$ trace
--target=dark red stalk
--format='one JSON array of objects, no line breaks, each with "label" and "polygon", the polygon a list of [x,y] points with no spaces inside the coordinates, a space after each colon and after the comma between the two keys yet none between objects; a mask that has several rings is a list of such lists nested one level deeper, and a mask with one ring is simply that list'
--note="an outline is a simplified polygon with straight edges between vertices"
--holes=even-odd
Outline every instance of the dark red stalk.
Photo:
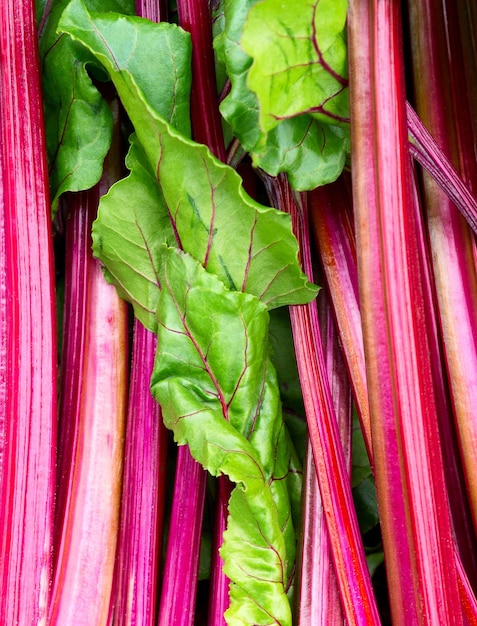
[{"label": "dark red stalk", "polygon": [[[368,626],[380,623],[354,508],[348,472],[333,404],[319,328],[317,305],[315,301],[307,305],[290,307],[290,311],[298,369],[306,413],[309,433],[330,540],[331,552],[338,584],[344,615],[349,624],[360,624]],[[272,204],[291,214],[294,232],[298,239],[305,273],[312,277],[306,204],[299,207],[285,178],[280,176],[273,180],[265,178]]]},{"label": "dark red stalk", "polygon": [[397,624],[463,623],[458,596],[452,535],[436,419],[436,409],[426,333],[425,300],[421,283],[421,269],[411,186],[404,85],[400,6],[396,2],[351,0],[348,15],[353,189],[357,245],[358,271],[373,439],[376,484],[393,620]]},{"label": "dark red stalk", "polygon": [[223,575],[223,562],[220,556],[219,551],[222,541],[223,533],[226,529],[228,513],[227,507],[232,488],[231,482],[221,477],[217,482],[216,503],[216,507],[211,562],[210,587],[208,618],[208,626],[225,626],[226,622],[224,614],[229,605],[229,583],[228,578]]},{"label": "dark red stalk", "polygon": [[0,4],[0,265],[2,275],[0,301],[0,526],[0,624],[45,624],[50,588],[53,531],[54,470],[56,439],[56,383],[57,379],[54,280],[51,222],[38,58],[36,36],[34,3],[26,1]]},{"label": "dark red stalk", "polygon": [[[449,381],[474,521],[477,528],[477,479],[474,468],[477,451],[477,421],[474,417],[477,398],[477,356],[475,330],[477,326],[477,274],[475,261],[477,254],[474,237],[466,223],[453,204],[428,176],[424,175],[423,180],[435,279],[438,298],[440,319]],[[420,0],[410,5],[410,15],[413,69],[415,77],[416,108],[419,115],[446,155],[458,166],[465,165],[459,154],[465,144],[464,135],[474,132],[468,126],[458,131],[459,114],[455,112],[452,94],[456,86],[452,74],[452,63],[447,46],[446,20],[441,6]],[[465,106],[464,99],[459,106]]]},{"label": "dark red stalk", "polygon": [[[312,624],[326,624],[330,626],[342,625],[344,621],[336,579],[331,558],[328,534],[310,441],[308,443],[307,458],[303,491],[303,525],[301,546],[299,551],[297,583],[297,624],[304,626]],[[318,297],[320,320],[328,377],[331,383],[334,408],[339,422],[339,428],[346,461],[350,471],[351,453],[351,397],[349,383],[327,294],[323,288]]]},{"label": "dark red stalk", "polygon": [[[457,12],[458,28],[457,38],[461,47],[462,83],[465,84],[465,93],[458,94],[465,97],[467,107],[470,114],[470,122],[472,130],[472,137],[477,137],[477,83],[476,79],[477,73],[477,7],[474,0],[458,0],[453,8],[452,3],[447,3],[449,9]],[[477,158],[477,146],[475,140],[473,143],[473,150],[468,153],[467,158],[476,168]],[[474,194],[477,194],[476,180],[468,181]],[[450,46],[455,44],[455,38],[451,41]],[[461,69],[456,67],[456,71],[461,71]]]},{"label": "dark red stalk", "polygon": [[192,134],[195,141],[205,144],[221,161],[226,162],[226,157],[221,119],[218,107],[218,98],[215,75],[215,63],[212,42],[212,34],[210,12],[207,0],[178,0],[177,4],[180,24],[184,30],[190,32],[192,41],[192,78],[191,101]]}]

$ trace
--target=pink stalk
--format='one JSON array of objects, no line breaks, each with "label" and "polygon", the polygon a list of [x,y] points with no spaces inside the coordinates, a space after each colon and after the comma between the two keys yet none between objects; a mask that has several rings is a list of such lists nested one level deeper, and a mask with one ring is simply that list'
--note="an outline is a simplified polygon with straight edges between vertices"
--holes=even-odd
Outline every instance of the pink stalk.
[{"label": "pink stalk", "polygon": [[468,573],[473,581],[477,580],[477,546],[472,521],[472,516],[468,501],[464,474],[460,458],[458,441],[455,427],[441,339],[436,298],[429,247],[422,216],[415,176],[414,177],[412,209],[415,215],[416,241],[419,252],[420,274],[424,304],[429,355],[435,395],[436,411],[440,437],[450,511],[454,537],[459,548]]},{"label": "pink stalk", "polygon": [[33,1],[3,2],[0,7],[1,60],[0,65],[0,260],[2,279],[0,319],[0,564],[0,624],[46,624],[46,619],[51,571],[56,431],[56,384],[57,374],[52,236],[38,59]]},{"label": "pink stalk", "polygon": [[[91,227],[95,211],[86,212],[80,208],[87,199],[85,195],[74,196],[70,195],[63,199],[61,210],[67,209],[70,213],[65,225],[65,257],[64,302],[68,303],[63,309],[63,328],[61,370],[62,383],[60,388],[59,407],[58,442],[56,488],[55,531],[55,548],[54,559],[56,564],[58,547],[60,543],[69,490],[69,476],[72,471],[73,451],[76,447],[79,433],[76,421],[68,416],[79,415],[81,410],[82,389],[80,384],[68,384],[68,380],[79,381],[85,360],[88,316],[87,316],[89,284],[86,278],[91,260],[89,252]],[[68,415],[67,419],[60,418]]]},{"label": "pink stalk", "polygon": [[187,446],[180,446],[178,450],[178,454],[173,495],[172,511],[170,516],[169,535],[163,571],[163,579],[158,626],[191,626],[194,622],[195,602],[196,598],[201,536],[206,482],[206,473],[192,457]]},{"label": "pink stalk", "polygon": [[[309,194],[313,228],[331,296],[335,315],[338,322],[341,342],[347,361],[358,410],[361,414],[363,432],[372,456],[372,445],[370,423],[362,420],[363,403],[369,420],[369,414],[363,339],[357,289],[356,251],[350,211],[351,200],[348,196],[346,180],[341,180],[334,184],[317,189]],[[460,462],[447,385],[436,317],[433,285],[425,235],[419,217],[418,199],[416,195],[413,205],[416,216],[418,246],[421,255],[423,292],[425,299],[427,335],[429,339],[430,361],[432,369],[445,469],[445,476],[449,494],[454,531],[469,574],[477,571],[475,560],[476,549],[469,508],[467,504],[465,486]]]},{"label": "pink stalk", "polygon": [[152,21],[156,22],[165,21],[166,11],[165,3],[161,0],[136,0],[135,3],[136,13],[137,15],[148,19]]},{"label": "pink stalk", "polygon": [[376,483],[393,621],[397,624],[462,624],[462,618],[457,589],[453,543],[438,432],[431,368],[428,359],[424,297],[420,280],[420,265],[410,183],[410,160],[408,148],[399,4],[391,1],[373,1],[351,0],[349,11],[349,39],[352,165],[360,293],[372,428]]},{"label": "pink stalk", "polygon": [[114,612],[114,624],[118,626],[135,625],[151,626],[155,623],[159,582],[158,572],[161,556],[167,453],[167,431],[163,425],[160,408],[151,395],[149,387],[157,341],[155,336],[135,320],[125,451],[120,528],[115,568],[115,581],[111,608]]},{"label": "pink stalk", "polygon": [[[477,354],[475,336],[477,325],[477,274],[475,261],[477,254],[474,237],[466,223],[453,204],[428,176],[424,176],[425,202],[428,214],[429,233],[432,250],[433,267],[438,297],[440,319],[452,399],[474,521],[477,529],[477,477],[474,468],[477,451],[477,421],[474,416],[477,399]],[[434,4],[420,0],[410,6],[410,16],[413,47],[413,69],[417,78],[415,82],[417,112],[442,149],[455,164],[460,165],[459,136],[456,128],[458,115],[454,113],[453,103],[450,97],[454,85],[444,81],[451,71],[451,64],[446,45],[447,38],[443,10]],[[432,97],[429,98],[429,89],[432,84]],[[468,127],[463,133],[470,132]]]},{"label": "pink stalk", "polygon": [[223,575],[223,562],[220,556],[219,550],[222,543],[223,532],[226,528],[228,513],[228,503],[232,488],[232,484],[226,476],[222,476],[217,480],[216,505],[212,551],[210,581],[210,590],[208,616],[208,626],[225,626],[226,622],[224,614],[229,605],[229,581],[227,577]]},{"label": "pink stalk", "polygon": [[[110,609],[116,626],[137,625],[152,626],[156,620],[159,588],[159,567],[161,559],[166,481],[167,445],[167,430],[163,424],[160,407],[150,394],[150,381],[157,344],[156,336],[135,319],[134,324],[128,412],[126,428],[121,514],[112,599]],[[136,2],[136,10],[139,15],[158,22],[165,12],[158,1],[141,0]]]},{"label": "pink stalk", "polygon": [[[325,624],[331,626],[342,625],[344,621],[336,579],[331,558],[328,534],[310,441],[308,443],[307,458],[303,491],[303,521],[302,542],[300,550],[298,582],[297,622],[299,626],[307,626],[311,624]],[[349,384],[341,350],[339,344],[327,295],[323,289],[318,296],[323,343],[328,376],[331,383],[334,408],[338,419],[342,443],[349,472],[351,465],[351,398]]]},{"label": "pink stalk", "polygon": [[[290,307],[290,311],[298,369],[306,413],[309,433],[330,540],[331,552],[338,584],[344,615],[349,624],[358,624],[369,626],[380,623],[354,508],[348,471],[334,409],[320,334],[316,301],[308,305]],[[273,184],[267,184],[272,204],[291,213],[294,231],[299,241],[304,271],[312,277],[306,205],[299,208],[285,178],[280,175]]]},{"label": "pink stalk", "polygon": [[[83,325],[85,336],[81,340],[84,359],[75,369],[62,371],[62,386],[78,386],[80,394],[72,404],[64,403],[63,407],[72,411],[59,416],[61,421],[72,420],[74,427],[62,444],[67,446],[63,468],[69,468],[61,518],[57,519],[57,528],[61,528],[50,607],[49,624],[107,625],[119,519],[124,429],[126,410],[128,354],[127,337],[127,306],[117,295],[115,288],[105,282],[99,263],[91,255],[91,243],[78,248],[88,256],[82,263],[86,271],[81,279],[88,285],[85,308],[86,322],[78,318],[77,323]],[[104,177],[95,189],[71,197],[71,209],[75,232],[90,238],[89,224],[96,210],[99,198],[117,178],[119,164],[109,161],[112,156],[107,159]],[[76,306],[74,299],[64,306]],[[110,156],[116,151],[114,144]]]}]

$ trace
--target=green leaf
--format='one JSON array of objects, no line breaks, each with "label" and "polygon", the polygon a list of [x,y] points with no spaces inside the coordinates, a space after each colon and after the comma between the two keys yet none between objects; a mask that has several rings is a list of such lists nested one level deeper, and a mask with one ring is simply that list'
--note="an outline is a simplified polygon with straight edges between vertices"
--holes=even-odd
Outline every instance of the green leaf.
[{"label": "green leaf", "polygon": [[357,414],[355,413],[353,417],[352,448],[352,488],[357,487],[362,482],[372,476],[372,472],[365,444],[363,435]]},{"label": "green leaf", "polygon": [[265,136],[280,120],[304,113],[308,113],[328,123],[341,123],[349,121],[349,109],[347,71],[346,24],[347,0],[310,0],[298,3],[284,3],[280,0],[261,0],[250,9],[244,26],[241,42],[243,49],[253,60],[248,75],[249,88],[258,96],[260,126]]},{"label": "green leaf", "polygon": [[310,190],[335,181],[342,172],[350,149],[348,128],[320,122],[307,114],[284,120],[268,133],[266,146],[262,151],[259,147],[253,155],[254,163],[272,176],[276,176],[281,172],[287,172],[291,187],[300,191]]},{"label": "green leaf", "polygon": [[[285,408],[301,416],[305,416],[303,401],[297,366],[289,313],[287,309],[283,307],[274,310],[270,312],[270,336],[271,358],[277,372],[282,402]],[[306,438],[306,432],[302,432],[304,442]]]},{"label": "green leaf", "polygon": [[377,507],[376,489],[373,477],[370,476],[358,484],[360,485],[353,488],[353,498],[355,505],[361,532],[364,534],[374,528],[379,522],[379,517]]},{"label": "green leaf", "polygon": [[64,192],[88,189],[95,185],[101,177],[103,161],[111,143],[112,116],[107,103],[94,85],[86,69],[87,65],[95,60],[91,54],[66,35],[56,33],[57,25],[62,12],[69,0],[62,0],[53,4],[46,27],[40,40],[40,51],[42,70],[43,99],[45,111],[45,123],[52,209],[56,211],[59,196]]},{"label": "green leaf", "polygon": [[125,52],[118,52],[119,59],[109,40],[115,35],[107,17],[97,14],[92,19],[80,0],[71,3],[64,13],[60,27],[88,47],[108,72],[114,83],[160,185],[168,210],[178,246],[191,254],[209,271],[218,275],[228,287],[254,294],[271,308],[285,304],[302,304],[316,297],[316,289],[307,281],[298,264],[298,245],[292,233],[289,216],[255,202],[244,191],[240,178],[233,170],[216,159],[205,146],[193,142],[176,131],[147,101],[135,74],[120,65]]},{"label": "green leaf", "polygon": [[[51,192],[55,209],[59,195],[65,192],[88,189],[98,182],[102,172],[103,160],[110,146],[112,119],[108,105],[90,74],[104,78],[98,71],[98,63],[94,55],[63,32],[56,33],[61,13],[69,6],[68,0],[63,0],[54,4],[40,42],[48,155],[49,161]],[[178,42],[172,31],[178,28],[169,29],[169,36],[156,37],[157,25],[147,20],[123,15],[117,11],[134,12],[134,3],[124,0],[109,0],[105,3],[98,0],[88,0],[88,9],[109,9],[106,19],[115,34],[109,41],[117,61],[134,72],[140,67],[140,86],[153,106],[172,123],[186,131],[190,127],[188,97],[190,86],[189,64],[190,52],[187,43]],[[187,98],[173,97],[182,90],[186,92]],[[163,58],[162,64],[157,64],[157,58]],[[182,32],[179,38],[188,39]]]},{"label": "green leaf", "polygon": [[349,151],[349,133],[347,128],[331,124],[328,119],[324,124],[310,114],[299,111],[292,118],[276,120],[276,124],[266,134],[262,133],[259,124],[259,101],[256,94],[250,88],[248,78],[253,59],[244,50],[241,42],[245,22],[251,8],[256,4],[258,0],[226,0],[224,9],[226,20],[224,33],[220,36],[216,44],[222,51],[231,83],[231,91],[221,104],[221,113],[233,129],[244,149],[251,154],[254,165],[274,176],[281,172],[286,172],[293,188],[300,190],[308,190],[335,180],[343,169],[346,155]]},{"label": "green leaf", "polygon": [[162,194],[142,148],[134,134],[130,138],[131,146],[125,162],[131,172],[128,177],[113,185],[107,194],[101,198],[97,216],[92,233],[93,239],[93,249],[96,256],[100,257],[105,267],[104,272],[106,279],[115,285],[120,296],[132,304],[137,318],[151,331],[157,331],[156,310],[160,287],[158,275],[159,271],[159,260],[163,243],[174,243],[174,236]]},{"label": "green leaf", "polygon": [[229,623],[258,624],[291,624],[290,608],[286,593],[295,553],[295,542],[285,479],[290,465],[290,452],[280,409],[275,372],[268,358],[268,311],[255,296],[228,290],[216,276],[207,272],[190,256],[175,248],[164,248],[160,272],[161,290],[158,303],[158,350],[151,385],[153,394],[161,405],[165,424],[173,430],[177,443],[189,445],[192,455],[213,475],[226,474],[238,485],[230,500],[228,525],[222,550],[226,572],[232,582]]},{"label": "green leaf", "polygon": [[373,577],[378,567],[384,563],[384,551],[377,551],[379,552],[374,552],[366,555],[366,559],[369,567],[370,576]]}]

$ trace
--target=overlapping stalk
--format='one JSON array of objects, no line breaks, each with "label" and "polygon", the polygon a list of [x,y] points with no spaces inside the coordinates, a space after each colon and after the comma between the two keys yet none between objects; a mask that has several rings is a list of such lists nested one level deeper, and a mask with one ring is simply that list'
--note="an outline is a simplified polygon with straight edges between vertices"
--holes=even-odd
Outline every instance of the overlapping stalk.
[{"label": "overlapping stalk", "polygon": [[[433,251],[433,264],[439,302],[440,319],[452,396],[472,505],[475,526],[477,494],[477,485],[474,472],[470,471],[476,452],[477,431],[475,421],[472,417],[476,401],[475,392],[477,388],[477,355],[474,332],[476,322],[477,286],[477,276],[475,262],[475,242],[469,228],[452,203],[436,186],[428,176],[423,176],[431,244]],[[454,112],[450,91],[443,80],[443,76],[449,76],[450,62],[445,45],[445,23],[442,11],[425,2],[417,2],[411,7],[410,14],[412,38],[414,42],[413,53],[414,73],[420,77],[416,82],[416,108],[423,121],[446,154],[456,163],[460,162],[457,128],[457,117]],[[432,83],[434,96],[430,100],[426,95]]]},{"label": "overlapping stalk", "polygon": [[0,624],[45,624],[50,590],[54,492],[54,470],[56,439],[56,384],[57,380],[53,256],[49,198],[38,57],[33,2],[2,3],[0,9],[0,268],[1,280],[0,303],[0,518]]},{"label": "overlapping stalk", "polygon": [[[352,498],[348,471],[334,408],[319,328],[317,305],[315,301],[307,305],[290,307],[290,312],[298,369],[307,419],[309,435],[320,488],[322,504],[327,514],[326,518],[331,550],[344,616],[350,624],[372,625],[380,623],[360,535]],[[295,234],[299,242],[305,272],[312,275],[307,211],[306,203],[299,207],[285,177],[281,176],[272,182],[269,178],[265,178],[272,203],[290,213]]]},{"label": "overlapping stalk", "polygon": [[398,3],[351,0],[349,15],[349,39],[352,164],[359,283],[372,429],[376,484],[394,624],[462,623],[461,608],[458,599],[452,537],[436,417],[436,408],[426,332],[425,306],[416,215],[413,210],[406,120],[400,13]]},{"label": "overlapping stalk", "polygon": [[[439,317],[455,421],[475,528],[476,512],[476,482],[473,468],[476,450],[477,432],[474,418],[477,353],[475,339],[477,284],[475,236],[453,203],[428,175],[423,174],[423,183],[425,204],[438,302]],[[435,6],[425,2],[418,2],[409,7],[412,59],[414,82],[416,110],[442,150],[462,174],[467,185],[475,189],[476,179],[472,116],[468,106],[466,82],[461,72],[463,61],[461,42],[454,13],[456,7]],[[472,557],[474,550],[468,548],[469,544],[462,527],[457,534],[462,556],[470,577],[475,580],[475,561]],[[453,94],[465,94],[457,104]],[[432,85],[433,98],[426,96]],[[475,542],[475,536],[470,532],[470,541]],[[462,9],[465,3],[456,3]]]},{"label": "overlapping stalk", "polygon": [[370,462],[373,466],[372,440],[362,332],[356,261],[356,248],[353,224],[352,201],[349,177],[342,177],[338,182],[316,189],[309,193],[310,221],[317,244],[319,253],[339,330],[340,338],[346,360],[355,401]]},{"label": "overlapping stalk", "polygon": [[144,328],[139,322],[135,321],[129,393],[129,405],[126,429],[121,514],[112,603],[110,610],[114,616],[114,623],[118,625],[125,624],[154,624],[157,611],[157,599],[160,581],[159,572],[160,567],[165,496],[167,452],[168,439],[159,407],[150,394],[149,385],[157,342],[154,334]]},{"label": "overlapping stalk", "polygon": [[[300,555],[297,562],[298,571],[297,608],[297,623],[303,626],[314,624],[343,625],[343,615],[338,587],[331,557],[327,526],[321,499],[311,444],[308,442],[304,484],[303,489],[303,508],[302,533]],[[348,378],[327,292],[322,288],[318,297],[321,331],[328,378],[330,382],[334,408],[339,422],[339,428],[346,461],[350,468],[351,454],[351,392]]]}]

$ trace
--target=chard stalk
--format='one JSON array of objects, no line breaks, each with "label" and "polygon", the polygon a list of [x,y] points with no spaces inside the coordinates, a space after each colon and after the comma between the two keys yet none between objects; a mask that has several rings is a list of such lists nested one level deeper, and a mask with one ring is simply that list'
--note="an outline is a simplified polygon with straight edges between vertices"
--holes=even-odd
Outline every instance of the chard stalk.
[{"label": "chard stalk", "polygon": [[409,103],[407,103],[407,114],[410,137],[410,151],[414,157],[434,179],[441,188],[459,209],[473,231],[477,234],[477,201],[455,168],[424,125]]},{"label": "chard stalk", "polygon": [[218,107],[218,98],[215,74],[215,62],[212,43],[212,32],[209,5],[207,0],[178,0],[177,4],[180,24],[184,29],[191,34],[192,44],[192,72],[191,105],[192,133],[195,141],[207,145],[214,155],[218,157],[222,162],[226,163],[226,156],[221,118]]},{"label": "chard stalk", "polygon": [[115,567],[115,582],[110,610],[114,612],[114,624],[125,626],[129,624],[140,624],[146,626],[155,624],[163,528],[168,432],[163,424],[160,408],[151,395],[149,387],[157,341],[155,335],[135,320],[125,447],[120,527]]},{"label": "chard stalk", "polygon": [[349,39],[352,165],[359,283],[372,429],[376,484],[393,620],[397,624],[462,623],[461,607],[458,599],[453,543],[436,418],[436,409],[426,333],[425,304],[422,285],[415,219],[412,203],[401,41],[401,19],[398,2],[350,0],[348,27]]},{"label": "chard stalk", "polygon": [[340,337],[353,389],[354,397],[371,466],[373,465],[372,439],[363,342],[359,301],[357,268],[351,194],[347,178],[342,177],[339,181],[316,189],[309,193],[310,219],[316,241],[339,330]]},{"label": "chard stalk", "polygon": [[[341,180],[334,184],[319,188],[309,194],[312,224],[339,328],[340,339],[346,358],[367,448],[372,463],[371,423],[363,419],[363,405],[369,421],[368,394],[366,382],[366,368],[357,287],[357,273],[354,231],[350,221],[352,217],[347,181]],[[417,192],[414,196],[413,209],[416,213],[416,224],[421,263],[423,293],[425,298],[427,335],[429,340],[430,360],[432,369],[445,470],[445,476],[450,500],[453,526],[468,572],[475,571],[475,544],[462,469],[460,461],[447,384],[443,357],[435,308],[435,294],[431,271],[429,253],[424,230],[419,217]]]},{"label": "chard stalk", "polygon": [[170,516],[168,541],[164,564],[158,626],[168,626],[172,624],[179,626],[191,626],[194,622],[195,606],[197,587],[201,536],[206,484],[206,471],[192,458],[188,446],[179,446],[178,452],[173,493],[172,510]]},{"label": "chard stalk", "polygon": [[[308,440],[307,456],[303,489],[303,524],[301,548],[298,561],[297,624],[304,626],[312,624],[342,625],[344,620],[340,601],[339,592],[331,558],[328,534],[310,441]],[[320,323],[328,377],[331,383],[334,408],[339,422],[339,430],[348,468],[350,472],[351,452],[351,400],[350,387],[327,293],[323,288],[318,295],[318,303],[320,314]]]},{"label": "chard stalk", "polygon": [[0,260],[2,279],[0,318],[0,528],[0,624],[46,624],[52,562],[55,446],[56,442],[56,382],[57,378],[53,252],[46,158],[34,8],[33,2],[27,1],[1,3],[0,14],[1,61],[0,66]]},{"label": "chard stalk", "polygon": [[[65,479],[67,484],[61,514],[57,521],[59,543],[50,605],[49,624],[107,625],[112,584],[119,517],[124,431],[126,411],[128,358],[127,333],[127,306],[117,295],[114,287],[106,283],[99,262],[91,256],[90,225],[100,197],[118,177],[119,162],[114,160],[119,154],[113,140],[113,146],[105,165],[105,172],[99,185],[92,190],[70,197],[71,224],[75,232],[87,238],[88,244],[81,242],[76,252],[86,254],[87,258],[77,262],[86,269],[80,279],[89,286],[81,295],[87,302],[77,302],[85,315],[78,318],[80,342],[83,358],[75,367],[62,371],[62,384],[67,390],[71,385],[81,390],[74,403],[62,403],[65,413],[60,416],[60,421],[71,420],[74,426],[60,443],[65,446],[63,468],[69,468]],[[72,300],[64,305],[76,307],[76,292],[71,288]],[[75,346],[68,341],[68,349],[74,350]],[[65,359],[65,365],[72,364],[72,359]]]}]

